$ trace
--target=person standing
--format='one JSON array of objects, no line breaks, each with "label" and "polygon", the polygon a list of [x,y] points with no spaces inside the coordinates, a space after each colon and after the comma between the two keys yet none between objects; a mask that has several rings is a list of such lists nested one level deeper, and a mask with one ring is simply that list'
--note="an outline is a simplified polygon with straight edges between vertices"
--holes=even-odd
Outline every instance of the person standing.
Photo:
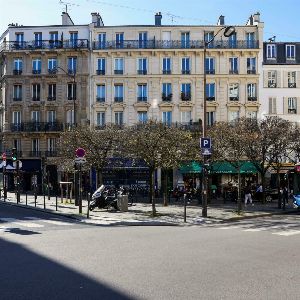
[{"label": "person standing", "polygon": [[262,184],[258,184],[260,185],[258,186],[256,191],[257,199],[257,200],[262,201],[263,191]]},{"label": "person standing", "polygon": [[249,199],[250,204],[253,205],[252,200],[251,192],[251,188],[250,185],[247,185],[245,189],[245,206],[246,206]]}]

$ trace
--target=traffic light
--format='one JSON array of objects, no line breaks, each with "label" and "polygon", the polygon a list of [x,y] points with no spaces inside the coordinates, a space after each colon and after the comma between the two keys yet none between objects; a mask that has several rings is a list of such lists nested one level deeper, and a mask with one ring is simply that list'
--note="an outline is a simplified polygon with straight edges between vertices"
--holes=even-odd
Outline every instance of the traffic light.
[{"label": "traffic light", "polygon": [[17,161],[17,152],[16,148],[12,148],[11,153],[11,157],[12,161]]}]

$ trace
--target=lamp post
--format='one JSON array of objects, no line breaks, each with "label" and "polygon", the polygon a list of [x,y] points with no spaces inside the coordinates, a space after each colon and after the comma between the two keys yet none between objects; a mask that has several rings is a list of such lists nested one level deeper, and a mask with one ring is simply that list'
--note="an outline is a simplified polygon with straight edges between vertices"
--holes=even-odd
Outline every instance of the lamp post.
[{"label": "lamp post", "polygon": [[[235,27],[231,26],[225,26],[221,28],[216,32],[216,33],[210,40],[206,41],[204,41],[203,68],[203,72],[204,76],[203,81],[203,112],[202,133],[202,137],[205,138],[206,136],[206,124],[207,120],[206,115],[207,110],[206,103],[206,56],[207,48],[211,42],[213,42],[216,36],[224,29],[224,33],[223,33],[225,37],[229,37],[235,33]],[[208,196],[207,194],[208,186],[206,170],[205,170],[207,162],[207,158],[206,155],[203,155],[203,180],[202,201],[202,215],[203,217],[207,217],[207,202]]]}]

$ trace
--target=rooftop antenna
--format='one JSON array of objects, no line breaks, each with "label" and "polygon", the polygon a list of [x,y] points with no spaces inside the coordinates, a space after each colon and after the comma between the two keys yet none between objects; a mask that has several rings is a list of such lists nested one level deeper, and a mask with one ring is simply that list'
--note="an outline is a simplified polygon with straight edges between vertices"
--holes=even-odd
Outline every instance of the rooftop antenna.
[{"label": "rooftop antenna", "polygon": [[68,2],[65,2],[61,0],[59,2],[59,4],[64,5],[65,5],[65,13],[68,13],[68,6],[80,6],[77,4],[72,3]]}]

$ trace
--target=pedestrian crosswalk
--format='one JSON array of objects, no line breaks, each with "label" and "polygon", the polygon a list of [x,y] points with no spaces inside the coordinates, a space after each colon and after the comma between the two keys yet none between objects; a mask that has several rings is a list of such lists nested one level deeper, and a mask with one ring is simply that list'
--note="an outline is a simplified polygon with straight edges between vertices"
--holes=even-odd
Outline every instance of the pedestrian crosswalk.
[{"label": "pedestrian crosswalk", "polygon": [[45,219],[34,217],[25,217],[21,219],[8,217],[1,217],[0,220],[0,233],[3,232],[9,232],[11,228],[12,229],[15,228],[34,229],[36,230],[45,228],[50,225],[51,226],[70,226],[74,224],[75,223],[64,221],[63,221],[56,219]]}]

